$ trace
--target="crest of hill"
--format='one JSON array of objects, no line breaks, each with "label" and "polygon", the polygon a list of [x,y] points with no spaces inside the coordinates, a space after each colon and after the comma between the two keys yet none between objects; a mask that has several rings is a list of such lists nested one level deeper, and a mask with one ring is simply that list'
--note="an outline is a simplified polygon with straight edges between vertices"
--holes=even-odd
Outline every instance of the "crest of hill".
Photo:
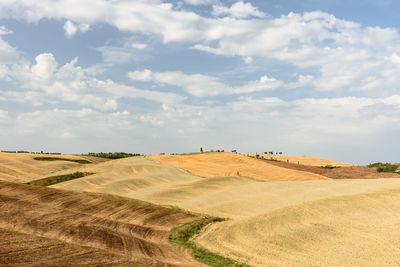
[{"label": "crest of hill", "polygon": [[33,158],[56,158],[74,160],[82,160],[97,163],[106,161],[106,159],[87,156],[63,155],[30,154],[28,153],[10,153],[0,152],[0,179],[3,180],[13,182],[26,182],[40,177],[47,176],[55,172],[79,166],[80,164],[76,162],[63,160],[49,161],[36,160]]},{"label": "crest of hill", "polygon": [[[260,154],[259,157],[267,159],[271,159],[285,162],[296,163],[304,165],[313,166],[327,166],[327,165],[339,167],[346,167],[355,166],[352,164],[339,162],[327,159],[311,156],[298,156],[278,155],[274,155]],[[255,156],[255,153],[250,155]]]},{"label": "crest of hill", "polygon": [[324,180],[329,178],[318,174],[278,167],[268,163],[268,162],[246,156],[242,154],[226,153],[198,153],[200,154],[182,155],[154,155],[147,157],[154,160],[156,160],[189,171],[189,172],[202,177],[238,176],[253,179],[259,181],[294,181],[299,180],[303,181],[308,180]]}]

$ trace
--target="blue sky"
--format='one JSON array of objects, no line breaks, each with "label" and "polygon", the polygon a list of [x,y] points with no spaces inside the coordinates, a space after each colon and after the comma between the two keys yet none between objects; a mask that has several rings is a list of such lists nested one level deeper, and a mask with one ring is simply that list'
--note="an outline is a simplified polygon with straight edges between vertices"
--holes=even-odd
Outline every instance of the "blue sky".
[{"label": "blue sky", "polygon": [[294,155],[312,155],[356,163],[383,161],[398,162],[397,141],[400,131],[400,46],[399,23],[396,12],[400,7],[398,1],[383,0],[347,1],[286,0],[254,1],[185,0],[179,1],[144,0],[130,1],[84,1],[62,0],[54,1],[2,0],[0,5],[0,145],[2,150],[22,150],[79,153],[99,151],[122,151],[140,153],[171,153],[215,149],[236,150],[243,152],[281,151]]}]

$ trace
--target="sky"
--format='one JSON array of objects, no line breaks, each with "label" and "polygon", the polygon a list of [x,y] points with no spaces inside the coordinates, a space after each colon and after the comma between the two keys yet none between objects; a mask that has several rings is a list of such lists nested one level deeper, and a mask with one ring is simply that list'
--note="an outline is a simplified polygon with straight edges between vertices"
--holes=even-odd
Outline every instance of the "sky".
[{"label": "sky", "polygon": [[281,152],[291,155],[313,155],[356,164],[366,164],[378,161],[399,162],[400,108],[400,22],[398,18],[399,2],[392,0],[335,1],[253,0],[248,1],[216,0],[56,0],[0,0],[0,149],[76,153],[119,151],[145,154],[190,152],[214,149],[246,153]]}]

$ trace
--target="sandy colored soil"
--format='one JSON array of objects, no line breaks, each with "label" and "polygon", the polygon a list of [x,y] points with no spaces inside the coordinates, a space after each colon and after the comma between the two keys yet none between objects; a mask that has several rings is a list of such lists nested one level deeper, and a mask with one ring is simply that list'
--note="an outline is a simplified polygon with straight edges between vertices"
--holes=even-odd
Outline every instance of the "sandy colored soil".
[{"label": "sandy colored soil", "polygon": [[40,161],[32,159],[35,157],[58,157],[72,159],[85,159],[94,163],[104,162],[105,160],[100,158],[84,156],[64,155],[46,155],[38,154],[16,153],[8,153],[0,152],[0,180],[4,180],[14,182],[26,182],[44,176],[50,176],[50,174],[58,171],[67,169],[81,165],[79,163],[64,161]]},{"label": "sandy colored soil", "polygon": [[400,189],[397,185],[396,189],[390,189],[375,193],[367,194],[359,194],[329,198],[282,207],[261,215],[237,221],[232,221],[212,226],[201,236],[197,240],[200,244],[221,254],[246,261],[255,266],[396,266],[400,264],[400,236],[399,232],[400,218]]},{"label": "sandy colored soil", "polygon": [[295,170],[315,173],[324,176],[334,179],[366,179],[389,178],[400,178],[400,175],[395,173],[388,173],[384,172],[378,173],[375,168],[370,168],[366,166],[345,166],[338,168],[330,169],[322,168],[319,166],[312,166],[282,161],[268,161],[270,164],[281,167]]},{"label": "sandy colored soil", "polygon": [[240,154],[226,153],[202,153],[204,154],[182,155],[154,155],[149,157],[150,159],[157,160],[170,165],[187,170],[189,172],[202,177],[236,176],[239,176],[249,178],[260,181],[278,181],[313,180],[329,179],[325,177],[314,173],[310,173],[283,168],[269,164],[267,161],[263,161]]},{"label": "sandy colored soil", "polygon": [[108,195],[72,192],[0,181],[0,266],[54,265],[65,264],[74,265],[73,263],[102,266],[107,265],[118,265],[125,266],[129,264],[145,266],[159,265],[166,266],[200,266],[191,257],[181,250],[169,244],[167,238],[172,227],[198,218],[195,216],[186,214],[179,211],[158,206],[145,202],[120,198]]},{"label": "sandy colored soil", "polygon": [[[73,244],[29,234],[23,234],[18,232],[0,229],[0,262],[1,266],[64,266],[67,264],[70,266],[101,266],[108,264],[115,266],[126,266],[133,263],[126,258],[122,257],[118,254],[107,253],[107,251]],[[145,266],[145,264],[138,262],[134,262],[139,266]]]},{"label": "sandy colored soil", "polygon": [[[147,201],[157,204],[174,205],[193,211],[227,218],[231,220],[213,225],[197,238],[197,242],[209,249],[226,256],[258,266],[391,266],[400,264],[400,237],[398,230],[400,223],[400,178],[372,179],[342,179],[288,180],[288,170],[295,175],[323,175],[311,172],[316,170],[329,171],[345,178],[359,178],[360,173],[369,178],[379,178],[381,174],[354,166],[328,170],[314,166],[294,165],[305,169],[290,169],[289,164],[282,162],[272,162],[236,155],[232,157],[220,154],[208,154],[209,160],[194,155],[176,156],[181,158],[181,164],[190,162],[192,170],[186,171],[158,159],[162,156],[128,158],[90,165],[80,165],[54,174],[67,174],[75,171],[94,172],[94,175],[54,185],[51,187],[83,191],[109,193]],[[257,170],[267,169],[275,173],[279,180],[264,182],[230,173],[225,165],[232,167],[245,166],[240,171],[246,171],[246,163],[251,176],[253,166]],[[95,203],[83,211],[91,216],[98,216],[98,209],[103,209],[104,204],[85,199],[86,203]],[[112,206],[107,206],[104,215],[107,220],[110,213],[116,215],[122,221],[125,213]],[[18,197],[25,201],[38,198],[20,191]],[[202,177],[194,175],[197,169],[209,174]],[[74,242],[74,245],[91,247],[86,243]],[[156,255],[144,259],[163,260]],[[136,212],[129,212],[132,216],[133,221],[138,217]],[[40,215],[33,225],[47,217]],[[95,248],[111,252],[104,245]],[[144,223],[134,221],[136,229]],[[18,230],[19,233],[29,234],[33,232]],[[45,220],[43,224],[50,225],[55,224]],[[16,220],[25,220],[15,214]],[[177,259],[172,255],[173,260],[166,260],[170,263]],[[113,248],[112,253],[121,253]],[[82,224],[78,216],[77,225]],[[0,229],[12,230],[1,226],[0,222]],[[42,238],[52,238],[43,234]],[[65,203],[58,199],[56,203]],[[121,223],[133,223],[129,220]],[[149,236],[142,237],[147,241]],[[86,193],[82,195],[96,196]],[[222,173],[227,176],[217,176]],[[31,224],[25,223],[23,227]]]},{"label": "sandy colored soil", "polygon": [[184,182],[197,181],[201,178],[174,167],[147,159],[143,157],[131,157],[129,158],[114,160],[99,164],[93,165],[88,164],[75,167],[64,171],[58,172],[56,175],[68,174],[77,171],[96,173],[94,175],[54,185],[53,188],[60,188],[78,191],[83,191],[100,192],[124,196],[133,197],[129,194],[143,189],[148,188],[171,184],[178,184]]},{"label": "sandy colored soil", "polygon": [[[276,155],[272,155],[260,154],[260,158],[261,157],[268,159],[271,159],[271,157],[279,161],[292,163],[305,165],[312,166],[319,166],[317,167],[329,165],[334,166],[339,166],[344,167],[353,166],[352,164],[339,162],[317,157],[309,156],[298,156]],[[251,155],[254,156],[256,155]]]},{"label": "sandy colored soil", "polygon": [[[86,168],[104,168],[104,174],[97,173],[99,180],[92,177],[86,177],[56,185],[54,187],[71,188],[75,190],[112,191],[113,193],[165,205],[175,205],[184,209],[232,219],[212,226],[207,231],[198,237],[198,242],[207,248],[229,257],[257,266],[277,266],[298,265],[302,266],[351,265],[365,266],[370,265],[392,265],[400,262],[400,246],[396,247],[400,240],[397,230],[400,220],[400,194],[395,193],[400,189],[400,179],[341,179],[298,181],[279,181],[261,182],[241,177],[233,176],[202,178],[161,163],[144,158],[131,158],[90,166],[82,166]],[[130,181],[148,177],[150,182],[145,184],[134,182],[135,186],[130,185]],[[113,182],[107,186],[107,179]],[[124,177],[119,180],[113,176]]]}]

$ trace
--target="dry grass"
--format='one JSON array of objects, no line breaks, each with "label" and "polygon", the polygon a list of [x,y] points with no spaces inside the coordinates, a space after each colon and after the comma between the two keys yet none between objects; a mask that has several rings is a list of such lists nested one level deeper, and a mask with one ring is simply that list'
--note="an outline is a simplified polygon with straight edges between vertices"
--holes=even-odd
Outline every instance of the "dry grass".
[{"label": "dry grass", "polygon": [[[55,172],[75,167],[81,165],[75,162],[63,161],[45,161],[35,160],[32,158],[43,157],[49,157],[49,155],[28,154],[22,153],[6,153],[0,152],[0,180],[16,182],[25,182],[36,179],[41,177],[48,176]],[[66,155],[51,155],[51,157],[60,158],[65,158],[73,160],[87,160],[95,163],[105,161],[103,160],[98,160],[93,157]]]},{"label": "dry grass", "polygon": [[308,180],[318,180],[329,179],[325,177],[317,174],[281,168],[270,164],[266,161],[262,161],[254,158],[247,157],[246,155],[227,153],[203,153],[205,154],[185,155],[154,155],[149,157],[149,158],[160,161],[167,164],[184,169],[196,175],[203,177],[236,176],[254,179],[260,181],[285,181]]},{"label": "dry grass", "polygon": [[[339,162],[317,157],[309,156],[299,156],[277,155],[272,155],[260,154],[259,156],[264,158],[267,159],[271,159],[271,158],[279,161],[293,163],[311,166],[319,166],[317,167],[329,165],[333,166],[346,167],[353,166],[352,164]],[[253,154],[251,154],[251,156],[256,156]]]},{"label": "dry grass", "polygon": [[[203,155],[161,156],[131,158],[106,162],[94,165],[76,166],[68,170],[56,172],[60,175],[76,171],[97,173],[93,175],[51,186],[54,187],[81,191],[104,192],[149,201],[157,204],[170,205],[193,211],[232,219],[210,227],[196,239],[203,247],[228,257],[257,266],[373,266],[396,266],[400,261],[398,226],[400,222],[400,179],[323,179],[307,180],[303,177],[325,177],[312,171],[319,170],[346,178],[359,178],[360,173],[369,178],[380,178],[379,174],[366,172],[358,166],[345,167],[329,170],[314,166],[295,165],[304,169],[290,169],[291,164],[265,161],[227,153],[208,153]],[[146,220],[134,221],[141,216],[134,212],[124,220],[125,212],[120,213],[120,208],[86,200],[94,205],[85,209],[107,216],[117,216],[109,219],[123,219],[125,223],[133,223],[141,226]],[[154,215],[160,228],[168,221]],[[173,166],[187,166],[186,172]],[[269,182],[256,181],[256,176],[261,177]],[[230,169],[240,168],[240,176]],[[62,205],[72,205],[73,199]],[[19,192],[18,197],[27,195],[23,192]],[[32,195],[23,201],[35,199]],[[196,176],[200,171],[203,177]],[[34,222],[42,220],[38,218]]]},{"label": "dry grass", "polygon": [[323,199],[275,209],[261,215],[237,221],[225,222],[213,226],[196,241],[202,245],[225,256],[243,260],[255,266],[394,266],[399,264],[400,260],[400,237],[398,229],[400,221],[400,187],[395,190],[385,190],[377,193],[349,195]]},{"label": "dry grass", "polygon": [[328,177],[334,179],[366,179],[389,178],[400,178],[399,174],[395,173],[381,172],[380,173],[376,171],[376,168],[370,168],[366,166],[346,166],[335,168],[321,168],[320,166],[316,166],[304,165],[295,163],[280,161],[268,161],[270,164],[281,167],[300,171],[304,171],[314,173]]}]

